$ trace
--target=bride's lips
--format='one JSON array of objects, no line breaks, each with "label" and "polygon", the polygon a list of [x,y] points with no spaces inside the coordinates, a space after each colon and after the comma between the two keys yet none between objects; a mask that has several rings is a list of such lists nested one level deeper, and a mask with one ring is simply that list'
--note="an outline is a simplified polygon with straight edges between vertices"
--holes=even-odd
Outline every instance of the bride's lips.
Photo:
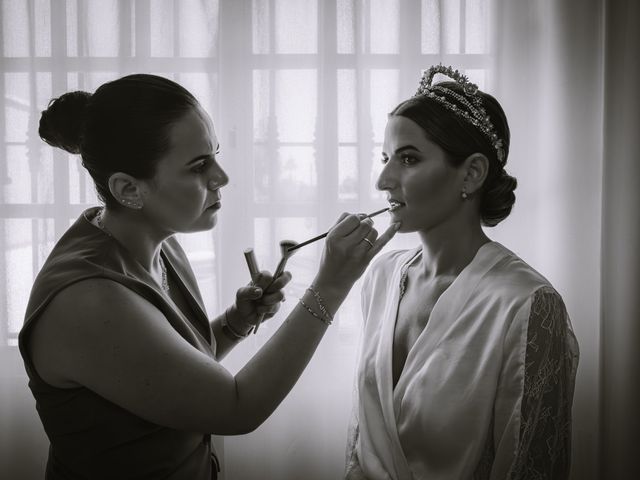
[{"label": "bride's lips", "polygon": [[207,206],[207,210],[217,210],[221,208],[221,201],[218,201],[208,207]]},{"label": "bride's lips", "polygon": [[405,206],[406,204],[397,200],[391,199],[389,201],[390,206],[389,213],[393,213]]}]

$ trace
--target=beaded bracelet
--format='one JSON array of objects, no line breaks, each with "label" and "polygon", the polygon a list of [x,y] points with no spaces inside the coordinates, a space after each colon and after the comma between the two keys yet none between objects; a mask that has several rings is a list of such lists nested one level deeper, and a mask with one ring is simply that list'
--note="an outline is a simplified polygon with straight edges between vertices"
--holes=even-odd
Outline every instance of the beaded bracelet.
[{"label": "beaded bracelet", "polygon": [[325,317],[328,318],[330,324],[333,320],[333,317],[327,310],[324,304],[324,301],[318,292],[315,290],[313,285],[311,285],[307,290],[311,292],[313,295],[320,310]]},{"label": "beaded bracelet", "polygon": [[300,298],[299,302],[308,312],[321,321],[327,325],[331,325],[331,321],[324,317],[319,315],[312,309],[301,299]]}]

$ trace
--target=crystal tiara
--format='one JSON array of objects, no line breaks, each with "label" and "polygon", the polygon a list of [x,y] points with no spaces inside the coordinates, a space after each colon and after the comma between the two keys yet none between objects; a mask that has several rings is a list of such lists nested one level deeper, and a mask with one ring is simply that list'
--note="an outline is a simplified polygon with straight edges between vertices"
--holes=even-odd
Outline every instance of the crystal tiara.
[{"label": "crystal tiara", "polygon": [[[419,87],[414,96],[426,96],[440,103],[446,108],[462,118],[482,132],[496,150],[499,162],[504,166],[505,160],[505,153],[503,141],[499,136],[490,118],[482,104],[482,99],[478,92],[478,86],[469,81],[467,77],[451,67],[440,64],[431,67],[423,72]],[[439,84],[432,85],[433,78],[438,72],[452,79],[463,88],[464,96]],[[451,101],[455,100],[458,104]]]}]

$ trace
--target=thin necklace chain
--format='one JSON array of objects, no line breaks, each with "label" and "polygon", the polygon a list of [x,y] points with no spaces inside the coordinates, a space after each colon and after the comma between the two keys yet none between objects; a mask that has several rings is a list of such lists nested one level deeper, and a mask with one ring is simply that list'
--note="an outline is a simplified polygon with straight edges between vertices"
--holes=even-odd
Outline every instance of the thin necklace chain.
[{"label": "thin necklace chain", "polygon": [[408,272],[410,267],[413,263],[418,255],[417,253],[412,259],[401,268],[401,275],[399,283],[400,292],[399,295],[399,300],[401,300],[406,293],[408,278]]},{"label": "thin necklace chain", "polygon": [[399,300],[401,300],[406,292],[407,285],[408,275],[409,264],[403,266],[401,270],[400,287]]},{"label": "thin necklace chain", "polygon": [[[169,288],[167,269],[161,255],[159,257],[159,262],[161,270],[161,288],[164,293],[169,293],[170,287]],[[114,239],[113,235],[105,228],[103,220],[104,208],[101,208],[95,217],[96,223],[99,228],[108,235]]]}]

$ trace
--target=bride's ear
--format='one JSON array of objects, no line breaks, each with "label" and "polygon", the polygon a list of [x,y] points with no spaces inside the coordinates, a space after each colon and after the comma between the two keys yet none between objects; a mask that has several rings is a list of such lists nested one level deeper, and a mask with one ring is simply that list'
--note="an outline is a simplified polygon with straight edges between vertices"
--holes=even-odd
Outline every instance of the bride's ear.
[{"label": "bride's ear", "polygon": [[475,153],[468,156],[464,161],[462,167],[465,171],[464,181],[465,191],[470,195],[475,193],[480,190],[487,177],[489,169],[489,160],[483,153]]}]

